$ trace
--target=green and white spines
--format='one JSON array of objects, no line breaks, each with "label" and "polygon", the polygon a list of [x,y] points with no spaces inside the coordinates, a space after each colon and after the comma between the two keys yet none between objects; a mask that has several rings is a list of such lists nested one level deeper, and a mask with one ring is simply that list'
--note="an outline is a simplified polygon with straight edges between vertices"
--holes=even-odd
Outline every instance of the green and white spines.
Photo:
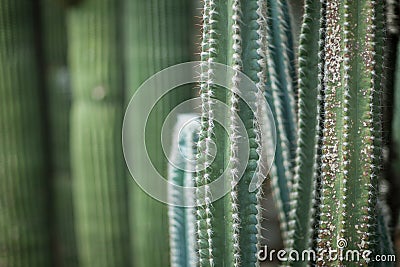
[{"label": "green and white spines", "polygon": [[239,153],[237,145],[238,139],[238,133],[236,132],[238,128],[237,116],[235,116],[239,110],[238,111],[239,100],[237,93],[239,89],[240,78],[238,72],[243,70],[242,53],[241,22],[242,18],[242,12],[240,0],[233,0],[231,13],[232,13],[230,22],[231,24],[232,38],[230,39],[231,43],[231,49],[232,57],[230,58],[232,67],[235,71],[231,80],[232,86],[232,91],[230,94],[230,117],[229,142],[230,148],[228,153],[231,163],[231,165],[227,167],[230,168],[231,182],[230,203],[228,200],[228,207],[231,209],[229,213],[231,220],[232,233],[230,233],[232,241],[232,262],[235,267],[240,266],[240,252],[240,223],[241,223],[239,211],[238,188],[237,190],[236,182],[241,178],[238,177],[237,164],[240,164],[238,157],[238,153]]},{"label": "green and white spines", "polygon": [[203,192],[196,188],[196,201],[199,201],[199,198],[204,199],[204,205],[199,205],[196,210],[197,246],[199,255],[198,257],[200,266],[214,266],[214,261],[212,219],[213,219],[210,200],[210,189],[207,184],[211,182],[209,170],[211,164],[208,159],[210,155],[210,149],[213,131],[213,124],[212,101],[211,97],[214,93],[212,88],[213,84],[212,76],[213,72],[212,67],[217,50],[216,45],[217,39],[215,25],[217,22],[217,17],[216,2],[213,0],[205,0],[203,11],[203,33],[201,47],[201,55],[202,67],[204,70],[201,74],[202,83],[200,85],[201,109],[202,114],[200,123],[201,125],[198,144],[198,151],[202,153],[199,156],[199,163],[196,167],[196,173],[195,182],[197,187],[204,186]]}]

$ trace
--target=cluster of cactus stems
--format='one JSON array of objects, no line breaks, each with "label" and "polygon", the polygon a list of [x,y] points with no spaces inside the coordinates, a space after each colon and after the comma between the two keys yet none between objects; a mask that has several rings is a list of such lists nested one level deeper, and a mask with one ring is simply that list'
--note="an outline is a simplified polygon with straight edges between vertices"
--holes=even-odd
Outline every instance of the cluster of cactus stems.
[{"label": "cluster of cactus stems", "polygon": [[65,9],[53,0],[43,0],[41,3],[41,16],[43,53],[46,82],[51,146],[52,165],[51,170],[51,176],[52,196],[54,197],[53,212],[55,228],[53,230],[55,234],[55,263],[61,266],[77,266],[77,256],[74,229],[74,219],[73,215],[70,165],[69,142],[69,116],[71,96],[69,81],[69,73],[67,65],[67,48],[66,25]]},{"label": "cluster of cactus stems", "polygon": [[[357,262],[347,261],[343,258],[329,259],[327,251],[345,249],[362,251],[369,250],[376,254],[393,254],[392,247],[382,206],[378,201],[378,191],[382,162],[382,148],[381,101],[384,82],[382,78],[384,61],[383,54],[385,35],[385,5],[372,0],[346,1],[306,1],[300,37],[297,70],[295,64],[290,13],[287,1],[204,0],[201,49],[202,67],[200,93],[202,111],[198,144],[198,162],[194,179],[197,186],[205,186],[205,191],[197,190],[196,199],[201,205],[196,207],[196,236],[197,264],[201,266],[257,266],[256,252],[261,241],[261,189],[249,193],[248,186],[253,175],[261,179],[267,175],[261,166],[264,159],[262,144],[254,113],[237,97],[239,76],[233,75],[230,93],[213,82],[213,62],[227,64],[235,70],[244,72],[264,94],[275,119],[277,135],[276,152],[269,176],[272,182],[285,248],[301,252],[308,249],[316,251],[316,261],[288,261],[287,266],[307,266],[312,263],[322,266],[339,266],[368,265],[364,258]],[[237,177],[237,119],[231,115],[226,138],[223,127],[213,121],[216,100],[227,102],[233,114],[237,112],[244,123],[249,137],[250,153],[247,167],[242,177]],[[223,168],[228,168],[232,184],[231,193],[211,204],[212,196],[208,184],[218,178]],[[224,151],[213,158],[211,154],[213,143]],[[252,95],[255,102],[261,95],[246,88],[246,94]],[[171,172],[169,177],[182,179],[183,173]],[[172,266],[186,266],[190,262],[178,261]],[[172,250],[172,257],[182,253],[182,249]],[[175,243],[178,239],[175,232],[171,233]]]},{"label": "cluster of cactus stems", "polygon": [[[293,233],[290,240],[294,242],[294,248],[315,248],[317,252],[317,264],[326,265],[359,264],[352,262],[345,263],[339,258],[330,263],[324,251],[331,249],[341,250],[346,243],[346,249],[373,250],[377,239],[375,228],[377,221],[376,210],[378,179],[381,164],[380,107],[383,42],[383,8],[374,1],[346,1],[332,2],[328,1],[319,3],[311,1],[306,4],[306,12],[300,44],[300,53],[309,53],[318,46],[321,48],[317,57],[299,57],[300,71],[300,130],[298,157],[298,166],[296,174],[294,196],[307,201],[295,201],[291,225]],[[301,159],[303,151],[313,152],[307,160]],[[312,68],[317,69],[318,79],[307,72]],[[310,146],[308,150],[300,148],[307,142]],[[300,216],[300,212],[307,212],[307,216]],[[303,204],[307,205],[303,210],[298,207]],[[308,132],[311,126],[315,126],[314,131]],[[305,117],[306,112],[313,117]]]},{"label": "cluster of cactus stems", "polygon": [[[213,76],[212,63],[223,63],[247,75],[256,85],[257,90],[243,91],[252,101],[262,103],[258,100],[266,95],[275,119],[282,118],[278,121],[277,152],[272,169],[277,198],[281,209],[282,229],[286,228],[288,197],[288,184],[292,178],[290,165],[294,156],[293,142],[295,133],[294,128],[294,78],[292,39],[290,28],[290,18],[286,1],[204,1],[203,20],[203,33],[201,57],[205,71],[201,75],[205,82],[200,85],[200,94],[202,102],[202,115],[198,146],[200,162],[202,166],[197,166],[198,171],[195,180],[197,186],[205,185],[205,192],[198,192],[197,199],[203,199],[205,203],[197,207],[196,214],[198,261],[201,266],[252,266],[257,264],[257,252],[261,236],[261,204],[262,193],[259,188],[249,193],[249,185],[254,174],[260,182],[266,174],[263,170],[263,150],[261,137],[255,113],[261,113],[261,106],[253,113],[245,103],[236,95],[240,81],[239,75],[233,75],[231,83],[232,89],[230,93],[213,84]],[[238,123],[234,113],[238,113],[245,126],[249,138],[250,152],[247,166],[242,177],[238,177],[238,137],[236,130]],[[210,204],[211,194],[206,184],[215,180],[228,162],[232,190],[227,196]],[[229,105],[232,113],[228,125],[229,136],[225,137],[222,127],[214,122],[213,107],[216,99]],[[212,141],[222,147],[216,151],[226,151],[226,153],[218,153],[211,163],[210,153]]]}]

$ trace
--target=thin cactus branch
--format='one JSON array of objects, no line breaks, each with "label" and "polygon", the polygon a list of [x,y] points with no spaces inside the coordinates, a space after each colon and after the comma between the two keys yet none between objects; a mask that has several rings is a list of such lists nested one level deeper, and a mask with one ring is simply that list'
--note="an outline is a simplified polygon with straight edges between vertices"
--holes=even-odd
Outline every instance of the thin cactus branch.
[{"label": "thin cactus branch", "polygon": [[267,78],[266,83],[267,87],[265,92],[268,103],[270,105],[277,127],[277,139],[275,157],[270,173],[274,199],[277,205],[283,238],[285,243],[288,241],[288,225],[290,206],[290,188],[293,181],[296,146],[296,133],[294,91],[294,84],[296,81],[292,67],[296,62],[292,62],[293,52],[293,44],[290,36],[287,36],[290,31],[290,14],[288,14],[288,7],[285,0],[272,0],[267,2],[267,8],[268,28],[266,33],[268,44],[268,49],[266,53],[267,69]]},{"label": "thin cactus branch", "polygon": [[[289,227],[288,250],[293,249],[297,251],[303,251],[312,247],[314,217],[315,215],[315,203],[318,166],[317,165],[318,141],[320,133],[319,127],[320,119],[320,80],[320,76],[315,74],[320,72],[322,62],[320,48],[322,47],[320,41],[321,36],[320,29],[322,10],[322,2],[310,0],[305,2],[305,10],[300,38],[299,51],[299,117],[298,121],[299,129],[296,160],[296,169],[290,196],[291,204]],[[307,262],[293,264],[299,266],[306,266]]]},{"label": "thin cactus branch", "polygon": [[[199,121],[193,121],[186,125],[183,124],[192,119],[194,116],[186,115],[179,115],[173,137],[173,149],[171,157],[172,164],[169,167],[169,180],[174,184],[186,187],[194,187],[194,163],[196,152],[195,145],[198,141]],[[178,207],[171,205],[168,210],[171,259],[171,266],[175,267],[196,266],[197,261],[196,256],[197,254],[195,236],[195,223],[194,208],[190,207]],[[193,195],[188,195],[182,190],[177,190],[173,188],[169,188],[168,194],[172,203],[184,203],[189,206],[194,204],[194,199]],[[178,144],[174,143],[178,140]]]}]

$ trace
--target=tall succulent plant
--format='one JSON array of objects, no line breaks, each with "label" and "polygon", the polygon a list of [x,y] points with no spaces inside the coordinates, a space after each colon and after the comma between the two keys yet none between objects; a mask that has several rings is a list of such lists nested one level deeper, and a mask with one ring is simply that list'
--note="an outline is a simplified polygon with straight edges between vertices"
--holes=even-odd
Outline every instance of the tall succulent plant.
[{"label": "tall succulent plant", "polygon": [[75,242],[74,221],[72,203],[69,144],[69,116],[71,95],[69,84],[69,74],[67,66],[67,49],[66,22],[65,11],[57,2],[50,0],[41,0],[42,14],[43,52],[45,68],[50,132],[51,136],[52,174],[51,173],[52,195],[54,199],[53,205],[54,227],[56,242],[56,262],[61,266],[77,266],[77,259]]},{"label": "tall succulent plant", "polygon": [[71,124],[71,142],[74,207],[76,211],[76,228],[78,235],[77,242],[80,266],[129,266],[131,252],[129,247],[127,195],[126,188],[127,181],[121,145],[121,133],[123,114],[124,93],[122,79],[122,67],[121,46],[119,41],[121,37],[119,18],[122,8],[121,1],[105,0],[86,0],[69,10],[68,17],[69,56],[73,90]]},{"label": "tall succulent plant", "polygon": [[[191,1],[183,0],[166,1],[162,0],[152,0],[146,1],[134,0],[132,1],[124,1],[124,31],[125,71],[126,89],[125,94],[128,101],[143,82],[158,71],[175,64],[189,61],[191,53],[191,26],[193,21],[192,16]],[[133,247],[132,259],[134,266],[167,266],[170,262],[168,241],[168,209],[166,205],[155,200],[149,196],[132,181],[129,185],[130,234]],[[192,91],[186,86],[186,90],[181,88],[166,95],[155,107],[149,118],[146,129],[146,140],[147,150],[154,165],[163,176],[167,178],[167,162],[164,157],[160,139],[162,123],[171,109],[183,100],[190,98]],[[136,163],[139,173],[144,177],[149,174],[140,157]],[[134,149],[138,144],[133,142],[130,149]],[[141,233],[151,233],[152,238],[147,235]],[[142,117],[147,114],[135,114]],[[140,143],[144,140],[135,140]]]},{"label": "tall succulent plant", "polygon": [[38,266],[51,266],[50,239],[48,217],[48,192],[46,176],[47,172],[44,139],[44,114],[41,104],[43,93],[40,89],[39,76],[39,68],[37,56],[37,19],[34,15],[35,5],[33,1],[11,0],[0,0],[0,7],[0,115],[0,228],[0,266]]}]

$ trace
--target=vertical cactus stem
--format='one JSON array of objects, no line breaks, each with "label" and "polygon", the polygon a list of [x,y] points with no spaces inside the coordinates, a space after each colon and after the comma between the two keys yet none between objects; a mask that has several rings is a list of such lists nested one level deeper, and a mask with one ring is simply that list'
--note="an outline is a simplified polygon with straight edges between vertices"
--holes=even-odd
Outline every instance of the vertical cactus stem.
[{"label": "vertical cactus stem", "polygon": [[[290,195],[290,209],[288,228],[289,228],[288,249],[294,249],[298,251],[303,251],[312,247],[312,240],[314,217],[314,209],[316,193],[317,161],[318,141],[319,137],[320,107],[320,77],[314,74],[319,72],[321,68],[321,53],[316,52],[321,48],[321,35],[320,30],[321,26],[322,4],[320,1],[308,0],[305,3],[305,11],[301,30],[299,48],[299,80],[298,123],[299,134],[296,156],[296,166],[292,189]],[[293,264],[299,266],[306,266],[307,262]]]},{"label": "vertical cactus stem", "polygon": [[[193,196],[179,189],[174,188],[170,186],[168,189],[168,197],[171,203],[184,203],[186,207],[182,207],[170,205],[168,209],[171,259],[171,267],[178,267],[195,266],[196,262],[196,243],[194,239],[195,235],[194,229],[195,221],[193,213],[194,209],[188,206],[195,204]],[[199,125],[198,121],[193,121],[194,116],[189,114],[178,117],[173,136],[173,148],[171,155],[172,164],[169,164],[168,177],[171,183],[179,186],[190,187],[194,186],[192,164],[196,152],[193,145],[197,142],[197,134],[199,130]],[[191,120],[193,120],[186,125],[183,124]]]},{"label": "vertical cactus stem", "polygon": [[384,75],[385,64],[386,64],[384,57],[385,54],[386,26],[388,26],[388,31],[390,27],[386,22],[385,3],[381,4],[377,3],[375,13],[376,26],[375,33],[375,55],[374,53],[375,63],[374,88],[373,93],[373,105],[372,109],[373,119],[373,124],[375,135],[373,142],[374,146],[373,160],[374,170],[374,174],[377,178],[371,180],[372,188],[378,200],[372,199],[374,201],[378,201],[373,216],[377,217],[377,229],[374,233],[373,237],[375,246],[372,250],[379,254],[380,247],[382,251],[380,254],[393,254],[393,249],[391,252],[390,249],[393,245],[390,239],[388,241],[389,232],[387,223],[384,217],[388,208],[385,204],[382,195],[379,195],[379,179],[382,175],[381,167],[383,162],[383,153],[382,149],[383,145],[383,127],[382,123],[383,119],[383,91],[381,88],[386,88],[386,81]]},{"label": "vertical cactus stem", "polygon": [[287,141],[289,162],[289,166],[293,167],[294,165],[295,152],[296,132],[294,96],[294,91],[293,86],[296,81],[294,75],[295,72],[292,70],[294,63],[291,59],[293,54],[293,44],[291,40],[291,25],[288,5],[286,0],[270,0],[268,5],[271,28],[269,32],[270,39],[269,40],[270,52],[275,64],[270,68],[277,68],[274,72],[276,76],[276,87],[279,91],[278,97],[280,98],[280,102],[278,107],[284,118],[283,123]]},{"label": "vertical cactus stem", "polygon": [[[260,154],[261,152],[261,139],[258,124],[254,113],[247,106],[243,101],[239,101],[238,109],[238,113],[246,128],[249,139],[250,154],[245,171],[237,186],[238,190],[239,213],[241,225],[240,228],[240,266],[255,266],[257,263],[257,247],[259,239],[260,224],[259,220],[260,216],[259,209],[259,189],[249,193],[249,186],[254,175],[260,180],[263,174],[259,164],[261,160]],[[243,12],[242,21],[243,21],[241,34],[243,51],[242,54],[243,72],[258,86],[255,88],[240,88],[247,97],[257,103],[259,95],[258,90],[260,86],[266,86],[262,82],[264,78],[259,78],[263,69],[259,63],[262,58],[262,49],[263,33],[260,32],[260,23],[266,28],[263,22],[263,18],[259,17],[262,1],[251,0],[242,2],[242,8]]]},{"label": "vertical cactus stem", "polygon": [[287,39],[285,36],[287,29],[284,17],[288,16],[282,8],[286,3],[271,0],[267,2],[267,8],[268,28],[266,34],[267,35],[268,47],[266,55],[267,67],[267,87],[265,93],[274,117],[277,128],[277,137],[275,157],[274,163],[271,168],[271,182],[273,190],[273,195],[278,211],[284,243],[288,242],[288,228],[287,224],[290,207],[289,198],[289,189],[292,183],[295,152],[294,146],[295,140],[295,122],[293,92],[292,88],[293,80],[289,66]]},{"label": "vertical cactus stem", "polygon": [[123,115],[123,105],[122,61],[119,37],[121,37],[119,18],[121,1],[103,0],[85,0],[79,5],[68,10],[67,22],[69,57],[73,97],[71,111],[71,167],[73,178],[72,192],[75,215],[75,225],[77,233],[77,243],[79,262],[80,266],[130,266],[129,236],[127,232],[128,226],[127,188],[123,155],[121,149],[121,134]]},{"label": "vertical cactus stem", "polygon": [[[190,60],[192,51],[190,42],[192,23],[192,1],[182,0],[167,1],[161,0],[131,0],[122,2],[123,8],[122,15],[124,23],[122,29],[124,34],[122,39],[124,54],[125,105],[128,102],[143,82],[159,71],[170,66]],[[128,191],[130,230],[130,242],[132,246],[131,260],[134,266],[165,266],[171,264],[169,242],[160,242],[160,240],[168,240],[168,207],[163,203],[157,201],[147,194],[129,177],[130,181]],[[153,165],[162,176],[168,177],[167,161],[162,151],[161,128],[167,116],[175,106],[192,97],[192,92],[190,84],[168,92],[154,107],[147,120],[146,131],[153,134],[146,134],[145,140],[148,153]],[[138,175],[145,177],[149,175],[144,159],[138,156],[135,160]],[[128,147],[132,151],[143,142],[142,138],[132,137],[132,144]],[[157,85],[161,87],[171,81],[172,77],[166,79]],[[134,117],[142,117],[143,114],[136,113]],[[151,237],[139,233],[151,233]],[[149,221],[153,223],[145,223]]]},{"label": "vertical cactus stem", "polygon": [[219,176],[219,168],[223,168],[224,164],[224,157],[223,153],[217,153],[216,157],[212,163],[211,158],[211,150],[212,142],[218,139],[218,144],[223,143],[224,136],[223,130],[214,124],[213,106],[214,98],[224,98],[224,92],[221,92],[214,84],[212,62],[224,61],[223,51],[225,51],[223,42],[217,37],[225,30],[223,24],[226,10],[224,8],[225,2],[221,0],[205,0],[203,10],[203,35],[201,47],[201,56],[202,66],[200,90],[201,106],[201,127],[197,146],[198,148],[199,158],[196,168],[196,175],[195,182],[197,187],[204,186],[204,190],[196,189],[196,195],[197,201],[203,200],[202,205],[198,206],[196,212],[197,222],[197,238],[199,254],[199,262],[200,266],[218,266],[222,261],[222,252],[224,249],[224,226],[217,221],[223,219],[223,201],[219,200],[211,204],[211,193],[208,184],[214,179]]},{"label": "vertical cactus stem", "polygon": [[[321,185],[321,203],[318,239],[318,265],[325,264],[327,259],[323,257],[323,250],[331,249],[340,249],[342,244],[347,243],[346,249],[357,249],[362,251],[370,248],[371,242],[370,228],[375,225],[373,212],[376,201],[373,187],[376,177],[373,157],[375,132],[373,126],[375,59],[375,1],[348,1],[328,2],[326,8],[326,21],[324,91],[324,124],[322,146]],[[335,262],[330,264],[339,265],[343,264],[343,259],[338,258]]]},{"label": "vertical cactus stem", "polygon": [[[257,119],[262,119],[266,112],[266,108],[263,104],[265,87],[266,87],[267,72],[266,57],[268,43],[266,34],[268,29],[267,20],[267,6],[265,0],[259,0],[257,3],[257,23],[258,27],[257,32],[258,37],[257,42],[258,47],[257,50],[258,59],[257,64],[259,65],[260,69],[257,74],[258,83],[256,83],[258,91],[256,94],[257,103],[256,104],[256,109]],[[257,163],[258,168],[256,173],[257,177],[257,182],[259,186],[256,193],[257,201],[257,232],[257,251],[260,251],[260,243],[263,239],[261,223],[263,218],[262,217],[263,212],[261,204],[263,199],[262,182],[265,181],[267,169],[266,170],[267,159],[272,156],[268,150],[269,148],[266,140],[262,140],[260,133],[262,130],[265,134],[269,133],[268,129],[263,129],[263,126],[261,125],[255,120],[253,123],[256,130],[257,152],[259,156]]]}]

